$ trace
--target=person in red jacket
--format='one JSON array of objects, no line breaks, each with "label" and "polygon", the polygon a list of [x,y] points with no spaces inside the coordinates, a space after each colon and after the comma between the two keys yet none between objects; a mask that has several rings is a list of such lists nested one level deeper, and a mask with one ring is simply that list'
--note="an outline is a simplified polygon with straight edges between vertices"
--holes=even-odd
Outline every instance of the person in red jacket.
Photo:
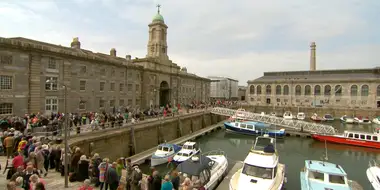
[{"label": "person in red jacket", "polygon": [[94,190],[94,188],[90,185],[91,181],[88,179],[86,179],[81,187],[80,186],[78,190]]},{"label": "person in red jacket", "polygon": [[24,159],[21,152],[16,152],[14,156],[15,156],[12,161],[13,166],[16,170],[19,166],[22,166],[23,168],[24,164]]}]

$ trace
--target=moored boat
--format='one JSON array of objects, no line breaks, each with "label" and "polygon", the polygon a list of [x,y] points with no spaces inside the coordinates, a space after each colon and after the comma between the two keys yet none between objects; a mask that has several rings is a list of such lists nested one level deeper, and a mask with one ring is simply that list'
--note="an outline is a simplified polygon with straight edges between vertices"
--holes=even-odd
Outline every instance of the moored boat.
[{"label": "moored boat", "polygon": [[374,190],[380,190],[380,165],[377,164],[375,160],[371,160],[369,163],[369,167],[366,171],[366,174],[368,179],[372,186]]},{"label": "moored boat", "polygon": [[323,116],[323,120],[326,121],[334,121],[334,117],[330,114],[326,114]]},{"label": "moored boat", "polygon": [[377,117],[373,119],[372,122],[375,124],[380,124],[380,117]]},{"label": "moored boat", "polygon": [[354,118],[354,123],[359,124],[371,124],[371,122],[368,117],[365,117],[359,116]]},{"label": "moored boat", "polygon": [[200,154],[200,150],[197,143],[196,142],[192,142],[188,141],[189,142],[185,142],[181,149],[173,158],[173,162],[177,163],[178,164],[184,161],[185,161],[193,156],[198,154],[199,152]]},{"label": "moored boat", "polygon": [[311,115],[311,118],[309,118],[313,121],[318,122],[324,121],[325,120],[321,117],[319,117],[315,112],[312,117]]},{"label": "moored boat", "polygon": [[285,182],[286,181],[285,172],[285,165],[280,163],[279,162],[279,156],[273,144],[275,143],[275,139],[267,136],[256,137],[256,141],[254,147],[250,151],[244,161],[243,167],[240,169],[231,177],[229,187],[230,190],[261,189],[259,190],[280,190]]},{"label": "moored boat", "polygon": [[181,147],[175,144],[172,144],[165,143],[158,145],[157,149],[153,154],[151,158],[151,166],[155,166],[167,163],[168,162],[173,158],[175,154],[179,152],[181,149]]},{"label": "moored boat", "polygon": [[181,178],[189,177],[191,179],[195,181],[200,180],[202,186],[206,189],[212,190],[216,188],[220,181],[223,179],[227,172],[228,165],[228,161],[224,151],[219,150],[215,150],[198,156],[197,155],[183,162],[177,166],[177,172],[178,170]]},{"label": "moored boat", "polygon": [[291,112],[290,111],[286,111],[283,115],[283,118],[288,120],[292,120],[293,118],[293,116]]},{"label": "moored boat", "polygon": [[316,134],[312,134],[312,138],[319,141],[335,143],[342,144],[365,147],[374,148],[380,149],[380,128],[377,128],[374,133],[363,132],[359,131],[344,131],[344,134],[334,135]]},{"label": "moored boat", "polygon": [[242,121],[242,122],[235,120],[237,121],[233,121],[225,122],[224,125],[225,129],[228,131],[242,134],[251,135],[258,135],[267,134],[270,136],[274,136],[281,137],[285,136],[285,129],[275,130],[277,129],[269,129],[270,125],[265,123],[249,121]]},{"label": "moored boat", "polygon": [[271,116],[276,116],[276,113],[275,112],[271,112],[270,115]]},{"label": "moored boat", "polygon": [[299,120],[303,120],[307,117],[306,116],[304,112],[300,112],[296,114],[298,115],[295,117]]},{"label": "moored boat", "polygon": [[342,123],[351,124],[355,123],[354,122],[354,118],[349,117],[346,115],[345,115],[341,117],[340,120]]},{"label": "moored boat", "polygon": [[351,185],[351,180],[348,181],[347,174],[344,170],[340,165],[324,161],[312,160],[305,160],[305,166],[300,173],[301,190],[352,190]]}]

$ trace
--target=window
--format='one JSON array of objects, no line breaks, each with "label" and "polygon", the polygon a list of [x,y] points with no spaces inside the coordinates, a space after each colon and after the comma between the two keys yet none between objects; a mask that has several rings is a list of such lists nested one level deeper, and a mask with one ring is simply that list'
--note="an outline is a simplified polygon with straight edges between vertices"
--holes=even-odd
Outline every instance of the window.
[{"label": "window", "polygon": [[257,87],[257,95],[261,95],[261,86],[259,84]]},{"label": "window", "polygon": [[306,85],[304,91],[304,95],[309,96],[311,95],[311,86],[310,85]]},{"label": "window", "polygon": [[141,102],[140,103],[140,99],[136,99],[136,106],[140,106]]},{"label": "window", "polygon": [[253,129],[253,125],[247,125],[247,129]]},{"label": "window", "polygon": [[113,82],[111,83],[110,84],[110,91],[115,91],[115,83]]},{"label": "window", "polygon": [[335,175],[329,174],[329,182],[332,183],[341,184],[345,184],[345,181],[344,176]]},{"label": "window", "polygon": [[378,141],[378,137],[376,136],[372,136],[372,140],[377,141]]},{"label": "window", "polygon": [[100,91],[104,91],[105,86],[105,82],[100,82]]},{"label": "window", "polygon": [[255,89],[254,85],[251,85],[250,88],[250,94],[254,94],[255,93]]},{"label": "window", "polygon": [[131,79],[133,75],[132,76],[133,73],[132,72],[128,72],[127,76],[130,80]]},{"label": "window", "polygon": [[276,95],[281,95],[281,87],[282,86],[278,85],[276,87]]},{"label": "window", "polygon": [[104,108],[105,104],[105,102],[102,98],[100,101],[99,99],[99,106],[100,108]]},{"label": "window", "polygon": [[272,179],[273,168],[268,168],[256,166],[245,163],[243,167],[242,173],[249,176],[261,178],[266,179]]},{"label": "window", "polygon": [[361,88],[361,96],[368,96],[369,92],[369,86],[367,85],[363,85]]},{"label": "window", "polygon": [[359,138],[359,134],[354,134],[354,138]]},{"label": "window", "polygon": [[102,68],[100,71],[100,75],[105,76],[106,74],[106,69]]},{"label": "window", "polygon": [[349,133],[348,136],[349,138],[353,138],[353,134],[351,133]]},{"label": "window", "polygon": [[330,85],[326,85],[324,88],[324,95],[326,96],[330,96],[331,94],[331,86]]},{"label": "window", "polygon": [[131,92],[133,87],[132,84],[128,84],[128,92]]},{"label": "window", "polygon": [[124,103],[125,105],[124,99],[120,99],[119,102],[119,106],[124,106]]},{"label": "window", "polygon": [[47,97],[45,100],[45,111],[56,112],[58,112],[58,101],[57,97]]},{"label": "window", "polygon": [[86,89],[86,81],[80,81],[80,91],[85,91]]},{"label": "window", "polygon": [[235,126],[238,127],[239,127],[239,123],[235,123]]},{"label": "window", "polygon": [[82,101],[80,101],[79,106],[80,111],[81,110],[85,110],[86,108],[86,102]]},{"label": "window", "polygon": [[284,90],[283,94],[285,95],[289,95],[289,86],[287,85],[285,85],[283,90]]},{"label": "window", "polygon": [[366,135],[366,140],[371,140],[371,136],[370,135]]},{"label": "window", "polygon": [[115,76],[115,69],[112,69],[111,72],[111,76]]},{"label": "window", "polygon": [[86,66],[80,66],[80,73],[84,74],[85,72],[86,74],[87,70]]},{"label": "window", "polygon": [[271,95],[271,85],[267,85],[266,88],[266,95]]},{"label": "window", "polygon": [[363,140],[365,139],[365,135],[360,135],[360,139],[364,139]]},{"label": "window", "polygon": [[48,67],[48,69],[57,69],[57,66],[55,58],[49,58]]},{"label": "window", "polygon": [[139,81],[140,81],[140,73],[137,73],[136,76],[136,80]]},{"label": "window", "polygon": [[120,72],[120,77],[122,78],[126,77],[124,75],[124,72]]},{"label": "window", "polygon": [[350,91],[352,92],[350,92],[351,96],[357,96],[358,92],[358,86],[357,85],[353,85],[352,84],[351,89]]},{"label": "window", "polygon": [[115,100],[110,100],[110,107],[114,107],[115,105]]},{"label": "window", "polygon": [[119,91],[122,92],[124,91],[124,85],[125,84],[121,83],[119,85]]},{"label": "window", "polygon": [[13,104],[11,103],[1,103],[0,106],[0,115],[4,115],[13,114]]},{"label": "window", "polygon": [[2,55],[1,57],[0,55],[0,64],[7,65],[11,65],[13,61],[13,57],[11,56],[6,55]]},{"label": "window", "polygon": [[301,94],[301,86],[299,85],[298,84],[295,88],[295,94],[296,96],[300,96]]},{"label": "window", "polygon": [[1,75],[0,76],[0,90],[11,90],[13,87],[13,76]]},{"label": "window", "polygon": [[320,85],[316,85],[314,88],[314,95],[318,96],[321,95],[321,86]]},{"label": "window", "polygon": [[131,106],[132,104],[132,99],[128,99],[128,106]]},{"label": "window", "polygon": [[246,128],[246,124],[240,124],[240,128]]},{"label": "window", "polygon": [[57,84],[58,78],[56,77],[46,77],[45,90],[48,91],[56,91],[57,89]]},{"label": "window", "polygon": [[335,96],[341,96],[342,94],[342,86],[340,85],[336,85],[335,88]]},{"label": "window", "polygon": [[378,85],[377,88],[377,96],[380,96],[380,85]]},{"label": "window", "polygon": [[309,171],[308,177],[311,179],[324,181],[324,173],[322,173],[315,171]]},{"label": "window", "polygon": [[140,92],[140,85],[138,84],[136,84],[136,94],[139,94]]}]

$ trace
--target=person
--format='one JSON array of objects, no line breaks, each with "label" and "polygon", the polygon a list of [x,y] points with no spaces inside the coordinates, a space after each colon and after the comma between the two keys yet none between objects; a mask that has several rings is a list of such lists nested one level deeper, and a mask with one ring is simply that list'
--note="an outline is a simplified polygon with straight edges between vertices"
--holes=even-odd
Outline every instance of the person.
[{"label": "person", "polygon": [[24,190],[23,185],[24,185],[24,181],[23,177],[17,177],[15,181],[14,179],[15,182],[16,188],[16,190]]},{"label": "person", "polygon": [[134,190],[140,190],[140,186],[142,178],[143,175],[141,170],[139,169],[138,165],[134,165],[133,168],[134,169],[132,173],[131,185],[131,189]]},{"label": "person", "polygon": [[4,140],[4,144],[6,151],[7,159],[8,159],[12,156],[14,144],[14,139],[13,134],[8,134],[8,135]]},{"label": "person", "polygon": [[107,171],[109,167],[109,160],[108,158],[104,158],[102,163],[98,166],[99,171],[99,175],[100,189],[101,190],[102,190],[104,186],[105,189],[108,189],[108,186],[106,182],[105,184],[105,176]]},{"label": "person", "polygon": [[12,160],[13,164],[13,167],[17,169],[18,167],[23,166],[24,166],[24,159],[21,153],[22,152],[16,152],[14,156],[14,159]]},{"label": "person", "polygon": [[16,186],[15,182],[11,181],[8,183],[7,184],[7,190],[15,190]]},{"label": "person", "polygon": [[200,190],[205,190],[205,188],[202,184],[200,180],[199,179],[194,182],[194,187],[193,188]]},{"label": "person", "polygon": [[16,171],[12,176],[10,180],[13,181],[14,181],[19,177],[23,177],[25,174],[23,170],[24,170],[23,165],[18,167],[17,167]]},{"label": "person", "polygon": [[84,182],[82,186],[78,188],[80,189],[77,190],[94,190],[94,189],[91,185],[91,181],[89,179],[85,179],[87,180],[84,180]]},{"label": "person", "polygon": [[123,171],[124,166],[123,162],[121,158],[118,158],[116,164],[117,162],[116,170],[119,180],[120,180],[122,173],[122,169]]},{"label": "person", "polygon": [[154,170],[156,171],[153,171],[152,176],[151,178],[148,178],[148,189],[151,190],[160,190],[161,188],[162,181],[161,176],[160,176],[158,171]]},{"label": "person", "polygon": [[178,190],[179,190],[180,180],[177,170],[173,170],[172,173],[172,177],[171,181],[173,185],[173,189]]},{"label": "person", "polygon": [[116,190],[119,184],[119,178],[117,174],[116,169],[117,163],[115,162],[113,162],[111,167],[109,167],[106,173],[106,177],[105,180],[108,185],[109,185],[110,189],[111,190]]},{"label": "person", "polygon": [[92,159],[92,175],[95,180],[95,187],[99,187],[100,184],[99,179],[99,168],[98,168],[101,163],[102,163],[102,159],[100,157],[98,153],[95,153]]},{"label": "person", "polygon": [[30,190],[30,177],[35,174],[38,174],[37,169],[36,171],[30,163],[26,168],[25,173],[24,171],[25,175],[23,176],[24,180],[24,185],[22,186],[26,189],[24,190]]},{"label": "person", "polygon": [[79,163],[78,161],[77,177],[77,181],[79,181],[81,182],[85,180],[85,179],[89,179],[89,161],[87,159],[86,155],[82,155],[80,158]]},{"label": "person", "polygon": [[132,160],[128,158],[127,161],[126,167],[127,173],[127,177],[126,182],[127,180],[126,186],[126,190],[130,190],[131,189],[131,185],[132,175],[133,169],[131,161]]},{"label": "person", "polygon": [[165,175],[163,185],[162,183],[161,190],[171,190],[173,189],[173,185],[170,180],[170,176],[169,175]]},{"label": "person", "polygon": [[[45,181],[36,174],[32,174],[34,175],[31,175],[29,181],[30,181],[30,185],[29,189],[32,190],[38,190],[37,187],[40,188],[41,188],[41,184],[40,186],[39,183],[42,183],[43,187],[45,185]],[[44,188],[42,189],[44,190]]]},{"label": "person", "polygon": [[182,186],[182,190],[192,190],[193,189],[191,185],[191,181],[190,178],[186,177],[184,181],[181,186]]},{"label": "person", "polygon": [[44,183],[40,182],[38,182],[37,184],[36,182],[35,189],[33,190],[46,190]]}]

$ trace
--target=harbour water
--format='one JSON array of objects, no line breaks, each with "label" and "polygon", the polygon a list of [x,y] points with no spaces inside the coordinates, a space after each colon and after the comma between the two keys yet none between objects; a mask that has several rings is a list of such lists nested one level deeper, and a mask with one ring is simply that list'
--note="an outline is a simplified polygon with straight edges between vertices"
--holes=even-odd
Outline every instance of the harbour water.
[{"label": "harbour water", "polygon": [[[282,139],[278,139],[276,144],[280,157],[280,162],[286,165],[287,178],[286,189],[293,190],[300,189],[300,182],[299,175],[300,171],[304,166],[305,159],[319,160],[323,157],[326,151],[325,147],[325,143],[315,141],[309,138],[289,137]],[[365,174],[368,164],[371,159],[380,160],[380,150],[375,149],[365,148],[327,143],[327,149],[328,161],[342,166],[348,174],[349,179],[356,181],[363,186],[363,189],[372,189]],[[228,132],[221,130],[202,137],[196,140],[199,144],[203,152],[219,149],[226,151],[229,161],[229,167],[232,168],[236,161],[243,161],[254,142],[255,138],[254,136],[239,135]],[[372,132],[375,126],[376,125],[344,125],[337,121],[330,123],[332,125],[340,131],[347,130],[355,130]],[[165,165],[164,165],[156,168],[162,173],[169,171]],[[144,172],[149,173],[149,164],[142,165]]]}]

